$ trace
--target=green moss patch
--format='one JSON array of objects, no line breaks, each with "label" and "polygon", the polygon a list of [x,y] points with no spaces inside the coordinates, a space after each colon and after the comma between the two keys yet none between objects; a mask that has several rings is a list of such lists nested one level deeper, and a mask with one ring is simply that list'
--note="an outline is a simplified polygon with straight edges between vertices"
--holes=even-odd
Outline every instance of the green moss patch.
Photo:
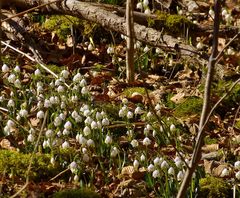
[{"label": "green moss patch", "polygon": [[95,192],[91,190],[87,189],[73,189],[71,190],[66,190],[58,192],[53,195],[53,198],[99,198],[102,197]]}]

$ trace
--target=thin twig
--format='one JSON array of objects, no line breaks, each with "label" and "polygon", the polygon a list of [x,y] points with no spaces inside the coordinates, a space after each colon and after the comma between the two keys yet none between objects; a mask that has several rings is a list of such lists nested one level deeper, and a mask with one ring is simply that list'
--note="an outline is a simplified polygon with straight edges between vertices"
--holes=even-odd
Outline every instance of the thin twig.
[{"label": "thin twig", "polygon": [[1,21],[3,22],[7,21],[13,18],[18,17],[31,12],[35,10],[46,6],[57,2],[64,1],[62,0],[57,0],[50,2],[40,5],[37,6],[21,12],[12,16],[9,17]]},{"label": "thin twig", "polygon": [[68,168],[64,170],[59,173],[55,176],[48,181],[53,181],[54,180],[66,172],[70,170],[70,168]]},{"label": "thin twig", "polygon": [[43,122],[41,127],[40,134],[39,132],[38,138],[33,151],[31,156],[28,168],[26,174],[26,181],[23,187],[16,193],[9,198],[14,198],[18,196],[27,186],[29,182],[29,175],[31,168],[34,156],[37,150],[39,143],[40,140],[43,132],[43,130],[45,126],[48,114],[48,110],[47,112],[46,110]]}]

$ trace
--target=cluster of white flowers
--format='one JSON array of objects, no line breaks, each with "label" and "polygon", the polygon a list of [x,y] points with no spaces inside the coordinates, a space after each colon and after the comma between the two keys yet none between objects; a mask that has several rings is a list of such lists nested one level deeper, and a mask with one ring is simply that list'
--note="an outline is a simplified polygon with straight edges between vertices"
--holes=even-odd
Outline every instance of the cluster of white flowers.
[{"label": "cluster of white flowers", "polygon": [[136,6],[136,7],[139,11],[140,9],[142,13],[143,12],[146,14],[151,14],[151,10],[149,8],[149,0],[144,0],[139,2],[138,2]]}]

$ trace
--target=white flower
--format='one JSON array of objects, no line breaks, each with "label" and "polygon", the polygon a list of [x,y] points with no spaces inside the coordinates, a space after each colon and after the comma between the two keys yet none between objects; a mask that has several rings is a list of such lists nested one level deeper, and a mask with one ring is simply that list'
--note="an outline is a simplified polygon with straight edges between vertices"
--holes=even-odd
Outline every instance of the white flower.
[{"label": "white flower", "polygon": [[138,2],[136,6],[136,8],[142,10],[143,8],[143,6],[141,2]]},{"label": "white flower", "polygon": [[149,1],[147,0],[143,0],[143,4],[145,7],[149,5]]},{"label": "white flower", "polygon": [[122,101],[122,102],[125,106],[128,102],[128,99],[127,98],[123,98]]},{"label": "white flower", "polygon": [[90,125],[92,123],[93,119],[92,118],[88,116],[85,120],[84,122],[85,124]]},{"label": "white flower", "polygon": [[128,120],[129,119],[133,118],[133,113],[130,111],[128,111],[127,116]]},{"label": "white flower", "polygon": [[44,107],[47,108],[51,107],[51,104],[49,100],[47,99],[45,99],[44,102]]},{"label": "white flower", "polygon": [[10,83],[14,83],[16,79],[16,75],[15,74],[11,74],[10,76],[9,74],[8,80]]},{"label": "white flower", "polygon": [[236,161],[234,164],[234,166],[236,169],[240,169],[240,161]]},{"label": "white flower", "polygon": [[88,155],[89,154],[84,154],[83,157],[83,161],[85,162],[89,162],[90,158]]},{"label": "white flower", "polygon": [[144,12],[145,14],[150,15],[151,13],[150,9],[148,7]]},{"label": "white flower", "polygon": [[143,113],[143,109],[142,111],[141,107],[137,106],[139,107],[136,107],[135,112],[134,110],[135,115],[139,115]]},{"label": "white flower", "polygon": [[125,133],[130,137],[134,136],[133,135],[133,130],[129,130]]},{"label": "white flower", "polygon": [[82,134],[80,134],[79,139],[79,144],[84,145],[87,143],[87,139],[85,137],[84,138]]},{"label": "white flower", "polygon": [[74,118],[74,119],[78,117],[79,116],[78,112],[74,110],[71,114],[72,118]]},{"label": "white flower", "polygon": [[140,158],[141,161],[145,161],[146,159],[145,155],[143,153]]},{"label": "white flower", "polygon": [[58,85],[57,92],[59,93],[63,93],[65,89],[64,88],[61,84],[59,87]]},{"label": "white flower", "polygon": [[4,131],[4,135],[8,136],[9,135],[11,134],[11,128],[6,125],[3,130]]},{"label": "white flower", "polygon": [[70,73],[68,72],[70,71],[64,70],[63,70],[60,75],[64,78],[67,79]]},{"label": "white flower", "polygon": [[83,78],[80,82],[80,84],[78,84],[82,87],[85,87],[87,84],[86,80]]},{"label": "white flower", "polygon": [[240,179],[240,171],[238,171],[235,175],[235,176],[239,181]]},{"label": "white flower", "polygon": [[6,125],[10,128],[10,129],[15,127],[15,123],[11,120],[8,120]]},{"label": "white flower", "polygon": [[137,170],[139,166],[139,164],[138,160],[135,159],[133,163],[133,166],[135,170]]},{"label": "white flower", "polygon": [[92,139],[88,139],[87,142],[87,146],[90,147],[95,147],[95,144],[93,140]]},{"label": "white flower", "polygon": [[231,47],[227,49],[227,55],[234,55],[235,54],[235,50],[234,52],[233,47],[232,49]]},{"label": "white flower", "polygon": [[171,124],[170,126],[170,130],[171,132],[175,132],[176,130],[176,128],[174,124]]},{"label": "white flower", "polygon": [[134,49],[139,49],[141,46],[142,45],[140,41],[137,41],[134,45]]},{"label": "white flower", "polygon": [[171,175],[175,175],[175,171],[173,167],[170,167],[168,170],[168,174]]},{"label": "white flower", "polygon": [[66,136],[70,134],[70,131],[66,129],[64,129],[62,133],[62,134]]},{"label": "white flower", "polygon": [[94,47],[92,43],[91,42],[88,46],[88,50],[90,51],[94,50]]},{"label": "white flower", "polygon": [[14,107],[15,105],[15,103],[11,98],[8,102],[7,107]]},{"label": "white flower", "polygon": [[69,121],[68,121],[64,124],[64,128],[68,130],[71,130],[72,128],[72,123]]},{"label": "white flower", "polygon": [[139,144],[137,140],[135,139],[134,138],[131,142],[132,147],[138,147]]},{"label": "white flower", "polygon": [[159,48],[156,48],[156,53],[159,54],[163,51]]},{"label": "white flower", "polygon": [[177,179],[178,181],[182,181],[184,177],[184,175],[183,171],[179,171],[177,175]]},{"label": "white flower", "polygon": [[222,11],[222,16],[225,17],[228,13],[226,9],[224,8]]},{"label": "white flower", "polygon": [[68,142],[66,141],[64,141],[63,145],[62,143],[62,148],[65,149],[69,148],[70,146]]},{"label": "white flower", "polygon": [[82,87],[81,92],[83,95],[90,93],[89,92],[88,88],[86,87]]},{"label": "white flower", "polygon": [[160,177],[160,173],[159,170],[154,170],[152,174],[153,178],[155,178]]},{"label": "white flower", "polygon": [[73,174],[76,170],[77,170],[78,166],[76,162],[74,161],[70,163],[72,164],[69,165],[69,168]]},{"label": "white flower", "polygon": [[147,146],[151,144],[151,140],[147,137],[145,137],[143,141],[143,145]]},{"label": "white flower", "polygon": [[108,47],[107,52],[107,54],[114,54],[114,48],[112,47]]},{"label": "white flower", "polygon": [[79,176],[76,174],[73,179],[76,183],[77,182],[79,181]]},{"label": "white flower", "polygon": [[211,9],[210,8],[209,13],[210,17],[214,18],[214,14],[215,15],[213,10]]},{"label": "white flower", "polygon": [[82,118],[79,114],[75,119],[76,123],[82,122]]},{"label": "white flower", "polygon": [[9,71],[10,70],[8,66],[5,64],[3,64],[2,68],[2,72],[5,73]]},{"label": "white flower", "polygon": [[163,160],[158,157],[156,157],[153,162],[154,162],[155,167],[156,166],[158,166],[163,162],[161,161]]},{"label": "white flower", "polygon": [[36,69],[34,73],[36,77],[37,76],[40,76],[41,75],[41,71],[38,69]]},{"label": "white flower", "polygon": [[96,121],[92,121],[91,124],[91,128],[93,129],[97,129],[98,127],[98,125]]},{"label": "white flower", "polygon": [[54,157],[51,157],[50,162],[52,165],[55,165],[56,162]]},{"label": "white flower", "polygon": [[91,129],[87,126],[85,126],[83,130],[84,135],[87,136],[91,134]]},{"label": "white flower", "polygon": [[111,136],[107,135],[105,139],[105,143],[107,144],[111,144],[112,143],[112,139]]},{"label": "white flower", "polygon": [[225,17],[225,19],[227,23],[231,23],[232,19],[233,19],[231,15],[232,14],[227,14]]},{"label": "white flower", "polygon": [[147,168],[148,172],[153,172],[155,170],[155,166],[152,164],[150,164]]},{"label": "white flower", "polygon": [[183,164],[182,160],[178,159],[180,160],[177,160],[176,159],[175,164],[178,168],[182,168]]},{"label": "white flower", "polygon": [[77,73],[73,78],[73,82],[78,82],[82,79],[82,75],[79,73]]},{"label": "white flower", "polygon": [[200,50],[203,48],[203,43],[201,41],[197,43],[196,48]]},{"label": "white flower", "polygon": [[53,131],[49,129],[50,130],[47,130],[45,134],[47,138],[51,138],[53,135]]},{"label": "white flower", "polygon": [[19,66],[15,66],[14,71],[17,73],[21,72],[20,71],[20,67]]},{"label": "white flower", "polygon": [[97,120],[101,120],[102,118],[102,114],[99,112],[96,113],[96,118]]},{"label": "white flower", "polygon": [[87,150],[84,146],[82,149],[82,153],[85,154],[87,154]]},{"label": "white flower", "polygon": [[220,177],[224,177],[229,176],[230,172],[228,168],[224,168],[221,173]]},{"label": "white flower", "polygon": [[152,119],[153,117],[153,116],[152,112],[149,111],[146,116],[147,116],[148,119]]},{"label": "white flower", "polygon": [[43,146],[44,149],[50,146],[49,143],[49,141],[45,140],[44,139]]},{"label": "white flower", "polygon": [[157,133],[157,131],[155,130],[153,130],[152,135],[154,137],[156,137]]},{"label": "white flower", "polygon": [[124,117],[125,115],[125,113],[123,109],[120,109],[119,112],[119,117]]},{"label": "white flower", "polygon": [[144,53],[146,53],[150,50],[148,46],[145,46],[144,50],[143,48]]},{"label": "white flower", "polygon": [[104,118],[102,121],[102,125],[104,126],[108,126],[109,125],[109,121],[108,118]]},{"label": "white flower", "polygon": [[62,120],[58,115],[54,120],[54,126],[56,126],[56,127],[61,125],[62,121]]},{"label": "white flower", "polygon": [[14,85],[15,87],[20,88],[21,86],[21,81],[18,79],[16,79],[14,83]]},{"label": "white flower", "polygon": [[168,163],[164,160],[161,164],[161,168],[163,169],[167,169],[169,167]]},{"label": "white flower", "polygon": [[22,117],[27,117],[28,113],[29,112],[25,109],[22,109],[19,111],[19,115]]},{"label": "white flower", "polygon": [[29,134],[27,138],[27,141],[32,143],[33,141],[34,143],[34,138],[33,134]]},{"label": "white flower", "polygon": [[110,154],[112,158],[113,157],[116,157],[118,155],[119,151],[117,147],[113,147]]},{"label": "white flower", "polygon": [[59,117],[63,122],[66,118],[66,115],[64,113],[60,113]]}]

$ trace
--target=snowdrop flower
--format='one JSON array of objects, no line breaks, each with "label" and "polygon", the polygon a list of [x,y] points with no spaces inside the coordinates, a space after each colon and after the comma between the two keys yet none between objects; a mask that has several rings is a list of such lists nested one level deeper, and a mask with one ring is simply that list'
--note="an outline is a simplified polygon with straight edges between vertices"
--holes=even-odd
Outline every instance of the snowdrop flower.
[{"label": "snowdrop flower", "polygon": [[220,177],[224,177],[229,176],[230,172],[228,168],[224,168],[221,173]]},{"label": "snowdrop flower", "polygon": [[17,73],[21,72],[20,71],[20,67],[19,66],[15,66],[14,71]]},{"label": "snowdrop flower", "polygon": [[70,131],[66,129],[63,130],[63,135],[67,136],[68,135],[70,134]]},{"label": "snowdrop flower", "polygon": [[154,170],[152,174],[153,178],[155,178],[160,177],[160,173],[159,170]]},{"label": "snowdrop flower", "polygon": [[140,41],[137,41],[134,45],[135,50],[136,49],[139,49],[141,46],[142,45]]},{"label": "snowdrop flower", "polygon": [[82,75],[79,73],[77,73],[73,78],[73,82],[78,82],[82,79]]},{"label": "snowdrop flower", "polygon": [[147,0],[143,0],[143,4],[146,8],[149,4],[149,1]]},{"label": "snowdrop flower", "polygon": [[81,92],[84,96],[85,95],[89,93],[88,88],[86,87],[82,87]]},{"label": "snowdrop flower", "polygon": [[105,139],[105,143],[107,144],[111,144],[112,143],[112,139],[111,136],[107,135]]},{"label": "snowdrop flower", "polygon": [[88,125],[92,125],[91,124],[93,120],[92,118],[88,116],[85,120],[84,123]]},{"label": "snowdrop flower", "polygon": [[83,115],[86,117],[88,117],[91,113],[92,112],[88,109],[86,109],[83,111]]},{"label": "snowdrop flower", "polygon": [[138,147],[139,144],[137,140],[135,139],[134,138],[131,142],[132,147],[135,147],[133,148]]},{"label": "snowdrop flower", "polygon": [[144,53],[146,53],[150,50],[148,46],[147,46],[143,49]]},{"label": "snowdrop flower", "polygon": [[227,51],[227,55],[234,55],[235,53],[236,52],[232,49],[234,48],[228,48]]},{"label": "snowdrop flower", "polygon": [[141,161],[145,161],[146,159],[145,155],[143,153],[140,158]]},{"label": "snowdrop flower", "polygon": [[144,12],[145,14],[150,15],[151,13],[150,9],[148,7]]},{"label": "snowdrop flower", "polygon": [[101,129],[102,128],[102,124],[101,121],[97,121],[98,128]]},{"label": "snowdrop flower", "polygon": [[98,121],[102,119],[102,114],[99,112],[96,113],[96,118]]},{"label": "snowdrop flower", "polygon": [[6,125],[3,130],[4,131],[4,135],[8,136],[9,135],[11,134],[11,128]]},{"label": "snowdrop flower", "polygon": [[86,148],[82,148],[82,152],[83,154],[87,154],[87,149]]},{"label": "snowdrop flower", "polygon": [[79,181],[79,176],[76,174],[73,179],[76,183],[77,182]]},{"label": "snowdrop flower", "polygon": [[87,136],[91,134],[91,129],[87,126],[85,126],[83,130],[84,135]]},{"label": "snowdrop flower", "polygon": [[179,171],[177,175],[177,179],[178,181],[182,181],[184,177],[184,175],[183,171]]},{"label": "snowdrop flower", "polygon": [[129,130],[125,133],[130,137],[134,136],[133,135],[133,130]]},{"label": "snowdrop flower", "polygon": [[146,116],[147,116],[148,119],[152,119],[153,117],[153,116],[152,112],[149,111]]},{"label": "snowdrop flower", "polygon": [[157,111],[161,110],[161,108],[160,104],[157,104],[155,107],[156,112]]},{"label": "snowdrop flower", "polygon": [[161,164],[161,168],[163,169],[167,169],[169,167],[168,163],[164,160]]},{"label": "snowdrop flower", "polygon": [[86,80],[83,78],[80,82],[80,84],[78,84],[82,87],[85,87],[87,84]]},{"label": "snowdrop flower", "polygon": [[56,162],[54,157],[51,157],[50,162],[52,165],[55,165]]},{"label": "snowdrop flower", "polygon": [[76,172],[78,167],[77,163],[74,161],[70,163],[72,164],[69,165],[69,169],[70,169],[72,173]]},{"label": "snowdrop flower", "polygon": [[89,154],[84,154],[83,157],[83,161],[85,162],[89,162],[90,158],[88,155]]},{"label": "snowdrop flower", "polygon": [[62,121],[62,120],[59,116],[55,118],[54,121],[54,126],[58,127],[59,126],[61,125]]},{"label": "snowdrop flower", "polygon": [[59,116],[59,118],[63,121],[66,119],[66,115],[64,113],[60,113]]},{"label": "snowdrop flower", "polygon": [[9,74],[8,80],[10,83],[14,83],[16,79],[16,75],[15,74],[11,74],[10,76]]},{"label": "snowdrop flower", "polygon": [[214,10],[212,9],[210,9],[209,12],[210,17],[213,18],[214,18],[215,14],[214,15]]},{"label": "snowdrop flower", "polygon": [[133,163],[133,166],[135,170],[137,170],[139,166],[139,164],[138,160],[135,159]]},{"label": "snowdrop flower", "polygon": [[128,99],[127,98],[123,98],[122,101],[122,102],[125,106],[128,102]]},{"label": "snowdrop flower", "polygon": [[79,115],[76,117],[75,118],[76,123],[78,123],[82,122],[82,117]]},{"label": "snowdrop flower", "polygon": [[45,134],[47,138],[51,138],[53,135],[53,131],[49,129],[50,130],[47,130]]},{"label": "snowdrop flower", "polygon": [[224,8],[222,11],[222,16],[225,17],[228,13],[226,9]]},{"label": "snowdrop flower", "polygon": [[20,88],[21,86],[21,81],[18,79],[16,79],[14,83],[14,85],[15,87]]},{"label": "snowdrop flower", "polygon": [[157,133],[157,131],[155,130],[153,130],[152,135],[154,137],[156,137]]},{"label": "snowdrop flower", "polygon": [[143,113],[143,109],[142,111],[141,107],[138,106],[138,108],[137,106],[134,112],[135,115],[141,115]]},{"label": "snowdrop flower", "polygon": [[143,10],[143,6],[142,2],[138,2],[136,6],[136,9]]},{"label": "snowdrop flower", "polygon": [[72,123],[69,121],[68,121],[64,124],[64,128],[68,130],[71,130],[72,128]]},{"label": "snowdrop flower", "polygon": [[153,172],[155,170],[155,166],[152,164],[150,164],[147,168],[148,172]]},{"label": "snowdrop flower", "polygon": [[200,42],[197,43],[196,48],[200,50],[203,48],[203,44],[201,40]]},{"label": "snowdrop flower", "polygon": [[114,54],[114,48],[112,47],[108,47],[107,52],[107,54]]},{"label": "snowdrop flower", "polygon": [[70,73],[68,72],[70,71],[64,70],[63,70],[60,75],[65,79],[67,79]]},{"label": "snowdrop flower", "polygon": [[102,125],[104,126],[108,126],[109,125],[109,121],[108,118],[104,118],[102,121]]},{"label": "snowdrop flower", "polygon": [[29,112],[25,109],[22,109],[19,111],[19,115],[22,117],[27,117],[28,113]]},{"label": "snowdrop flower", "polygon": [[96,121],[92,121],[91,124],[91,128],[93,129],[97,129],[98,127],[98,125]]},{"label": "snowdrop flower", "polygon": [[225,19],[228,25],[229,24],[231,23],[233,18],[232,18],[231,14],[227,14],[225,17]]},{"label": "snowdrop flower", "polygon": [[235,175],[235,176],[239,181],[240,179],[240,171],[238,171]]},{"label": "snowdrop flower", "polygon": [[168,170],[168,174],[171,175],[175,175],[175,171],[173,167],[170,167]]},{"label": "snowdrop flower", "polygon": [[8,120],[6,125],[10,128],[10,129],[15,127],[15,123],[11,120]]},{"label": "snowdrop flower", "polygon": [[36,69],[34,73],[35,76],[40,76],[41,75],[41,71],[38,69]]},{"label": "snowdrop flower", "polygon": [[14,107],[15,105],[15,103],[11,98],[8,102],[7,107]]},{"label": "snowdrop flower", "polygon": [[128,111],[127,116],[128,120],[129,119],[133,118],[133,113],[130,111]]},{"label": "snowdrop flower", "polygon": [[70,146],[68,142],[66,141],[65,140],[63,144],[62,145],[63,150],[64,149],[68,149]]},{"label": "snowdrop flower", "polygon": [[240,169],[240,161],[236,161],[234,164],[234,166],[236,169]]},{"label": "snowdrop flower", "polygon": [[87,146],[90,147],[95,147],[95,144],[93,140],[92,139],[88,139],[87,142]]},{"label": "snowdrop flower", "polygon": [[111,151],[110,156],[114,158],[115,157],[118,155],[119,151],[117,147],[113,147]]},{"label": "snowdrop flower", "polygon": [[49,141],[45,140],[43,142],[43,147],[44,149],[50,146]]},{"label": "snowdrop flower", "polygon": [[87,143],[87,139],[81,134],[80,133],[79,140],[79,144],[84,145]]},{"label": "snowdrop flower", "polygon": [[177,160],[176,159],[175,164],[178,168],[182,168],[183,164],[182,160],[178,159],[180,160]]},{"label": "snowdrop flower", "polygon": [[47,108],[51,107],[51,104],[49,100],[47,99],[45,99],[44,102],[44,107]]},{"label": "snowdrop flower", "polygon": [[153,162],[154,162],[154,165],[157,166],[161,165],[162,161],[163,160],[158,157],[156,157]]},{"label": "snowdrop flower", "polygon": [[92,43],[91,42],[88,46],[88,50],[90,51],[94,50],[94,47]]},{"label": "snowdrop flower", "polygon": [[143,145],[147,146],[151,144],[151,140],[147,137],[145,137],[143,141]]},{"label": "snowdrop flower", "polygon": [[61,84],[59,87],[58,85],[57,92],[59,93],[63,93],[65,89],[64,88]]},{"label": "snowdrop flower", "polygon": [[79,116],[78,112],[74,110],[71,114],[72,118],[74,118],[74,119]]},{"label": "snowdrop flower", "polygon": [[10,68],[5,64],[3,64],[2,69],[3,74],[4,73],[9,72]]},{"label": "snowdrop flower", "polygon": [[171,124],[170,126],[170,130],[171,132],[175,132],[176,130],[176,128],[174,124]]}]

